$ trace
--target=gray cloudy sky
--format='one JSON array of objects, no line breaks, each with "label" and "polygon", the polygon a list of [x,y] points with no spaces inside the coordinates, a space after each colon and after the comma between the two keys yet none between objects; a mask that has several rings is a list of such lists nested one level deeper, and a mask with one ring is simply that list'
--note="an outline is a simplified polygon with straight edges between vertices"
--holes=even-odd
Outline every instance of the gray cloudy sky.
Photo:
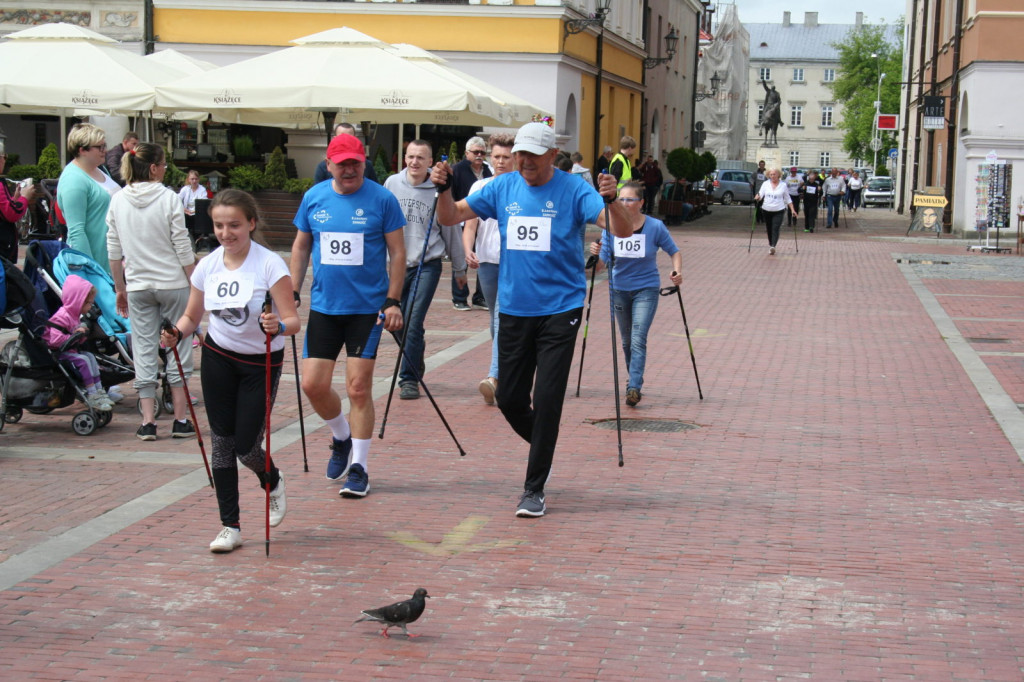
[{"label": "gray cloudy sky", "polygon": [[905,2],[901,0],[860,0],[854,3],[833,2],[822,0],[734,0],[740,21],[744,23],[781,23],[784,11],[791,11],[792,21],[802,23],[805,11],[818,11],[819,23],[838,24],[853,24],[855,20],[855,12],[862,11],[865,15],[865,20],[871,23],[891,23],[905,14]]}]

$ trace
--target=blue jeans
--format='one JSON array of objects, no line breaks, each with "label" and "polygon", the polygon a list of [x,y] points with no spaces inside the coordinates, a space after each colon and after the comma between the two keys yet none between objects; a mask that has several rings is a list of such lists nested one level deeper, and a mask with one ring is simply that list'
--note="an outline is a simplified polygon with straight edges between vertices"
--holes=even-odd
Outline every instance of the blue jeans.
[{"label": "blue jeans", "polygon": [[492,339],[492,347],[491,360],[488,377],[498,378],[498,332],[499,328],[498,299],[498,280],[499,264],[482,262],[477,271],[477,279],[488,306],[491,318],[490,324]]},{"label": "blue jeans", "polygon": [[[423,263],[418,286],[414,284],[416,280],[417,267],[407,268],[402,292],[402,307],[404,322],[404,332],[407,336],[404,355],[399,376],[399,383],[417,383],[417,377],[421,375],[419,368],[423,360],[425,347],[424,340],[424,321],[439,282],[442,269],[442,260],[439,258]],[[410,309],[410,297],[415,286],[415,299]]]},{"label": "blue jeans", "polygon": [[640,290],[628,291],[613,290],[612,294],[615,314],[622,339],[622,344],[629,376],[627,388],[640,390],[643,385],[643,376],[646,360],[647,337],[657,309],[659,296],[659,288],[645,288]]},{"label": "blue jeans", "polygon": [[838,224],[843,197],[840,195],[826,195],[827,209],[827,219],[826,226],[838,226]]}]

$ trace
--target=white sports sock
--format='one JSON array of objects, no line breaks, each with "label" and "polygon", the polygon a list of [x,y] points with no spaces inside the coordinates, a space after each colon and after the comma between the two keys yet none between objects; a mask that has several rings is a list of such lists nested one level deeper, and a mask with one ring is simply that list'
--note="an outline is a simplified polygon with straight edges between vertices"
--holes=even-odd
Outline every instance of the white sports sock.
[{"label": "white sports sock", "polygon": [[332,432],[333,437],[338,440],[345,440],[351,436],[351,431],[350,426],[342,411],[338,416],[324,422],[328,425]]},{"label": "white sports sock", "polygon": [[363,467],[364,471],[368,471],[368,467],[367,462],[370,445],[372,439],[357,439],[353,438],[352,443],[352,458],[351,463],[354,464],[358,463]]}]

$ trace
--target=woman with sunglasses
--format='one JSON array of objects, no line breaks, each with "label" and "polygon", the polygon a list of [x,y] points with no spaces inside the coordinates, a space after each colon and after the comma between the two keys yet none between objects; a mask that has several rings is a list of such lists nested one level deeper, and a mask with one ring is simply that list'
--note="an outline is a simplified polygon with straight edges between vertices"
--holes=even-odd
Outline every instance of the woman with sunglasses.
[{"label": "woman with sunglasses", "polygon": [[72,160],[64,169],[59,178],[57,193],[57,203],[67,225],[67,242],[69,246],[89,256],[110,274],[106,243],[107,229],[106,218],[111,196],[122,188],[100,167],[105,163],[106,147],[105,131],[93,124],[81,123],[74,126],[68,136],[67,148]]},{"label": "woman with sunglasses", "polygon": [[611,261],[614,252],[614,264],[610,280],[612,288],[613,305],[621,336],[628,374],[625,403],[634,408],[642,398],[643,377],[646,361],[648,333],[658,306],[660,279],[656,258],[659,247],[672,257],[672,271],[668,279],[676,286],[681,284],[682,256],[663,222],[644,214],[644,185],[635,181],[629,181],[619,191],[618,201],[623,203],[632,222],[633,234],[629,237],[615,237],[613,246],[607,230],[603,231],[601,240],[592,244],[589,251],[606,263]]}]

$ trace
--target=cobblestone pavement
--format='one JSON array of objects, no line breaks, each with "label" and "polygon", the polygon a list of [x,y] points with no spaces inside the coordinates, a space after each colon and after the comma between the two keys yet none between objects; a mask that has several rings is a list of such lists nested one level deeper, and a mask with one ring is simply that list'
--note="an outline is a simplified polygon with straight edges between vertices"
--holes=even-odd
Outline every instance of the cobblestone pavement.
[{"label": "cobblestone pavement", "polygon": [[[968,254],[964,240],[904,235],[906,219],[882,208],[846,215],[848,227],[809,234],[784,231],[778,255],[770,257],[760,228],[751,237],[748,207],[715,207],[711,215],[672,230],[684,254],[683,302],[704,398],[699,398],[678,299],[662,298],[650,338],[643,401],[622,411],[623,468],[618,467],[608,289],[599,275],[592,306],[579,398],[574,396],[580,352],[576,352],[544,518],[514,518],[527,448],[476,391],[490,355],[485,312],[454,312],[444,276],[427,320],[427,383],[464,450],[463,458],[427,400],[392,402],[384,438],[373,440],[370,464],[372,491],[364,500],[342,499],[323,475],[329,435],[305,404],[309,473],[303,472],[293,371],[288,363],[273,417],[275,455],[287,476],[289,512],[264,556],[262,494],[253,476],[242,477],[243,548],[223,556],[206,551],[220,524],[195,441],[171,441],[167,418],[160,419],[160,440],[142,443],[133,437],[138,420],[131,391],[110,425],[89,438],[73,435],[70,408],[8,424],[0,436],[6,498],[0,514],[0,673],[5,679],[84,680],[274,679],[534,679],[879,680],[1021,680],[1024,624],[1024,416],[1024,280],[1018,255]],[[421,585],[431,594],[424,617],[410,628],[418,637],[381,638],[371,623],[352,624],[361,610],[406,597]],[[377,362],[375,394],[379,429],[396,354],[389,346]]]}]

